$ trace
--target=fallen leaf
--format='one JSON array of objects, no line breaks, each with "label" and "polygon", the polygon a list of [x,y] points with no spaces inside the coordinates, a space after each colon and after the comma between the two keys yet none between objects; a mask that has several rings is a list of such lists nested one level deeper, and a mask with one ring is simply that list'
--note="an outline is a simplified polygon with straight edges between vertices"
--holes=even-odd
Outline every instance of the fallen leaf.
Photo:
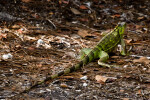
[{"label": "fallen leaf", "polygon": [[40,68],[41,67],[44,65],[41,63],[37,64],[36,63],[36,67]]},{"label": "fallen leaf", "polygon": [[0,39],[5,38],[7,38],[7,34],[0,34]]},{"label": "fallen leaf", "polygon": [[140,20],[144,19],[144,17],[139,17],[136,19]]},{"label": "fallen leaf", "polygon": [[61,0],[59,0],[59,4],[65,3],[63,4],[69,4],[69,1]]},{"label": "fallen leaf", "polygon": [[65,4],[69,4],[69,1],[62,0],[63,3]]},{"label": "fallen leaf", "polygon": [[61,58],[67,58],[68,57],[75,58],[76,56],[75,52],[68,52]]},{"label": "fallen leaf", "polygon": [[103,31],[102,30],[101,35],[105,36],[106,35],[112,31],[112,29],[108,29],[108,30]]},{"label": "fallen leaf", "polygon": [[32,1],[33,0],[22,0],[22,2],[28,3]]},{"label": "fallen leaf", "polygon": [[147,72],[150,73],[150,69],[148,69]]},{"label": "fallen leaf", "polygon": [[120,16],[120,14],[116,14],[111,16],[113,18],[117,17],[118,19]]},{"label": "fallen leaf", "polygon": [[81,9],[85,9],[83,10],[88,9],[85,5],[81,5],[80,8]]},{"label": "fallen leaf", "polygon": [[132,76],[129,75],[127,75],[123,77],[127,78],[130,78]]},{"label": "fallen leaf", "polygon": [[137,94],[142,94],[141,91],[142,93],[141,89],[137,91]]},{"label": "fallen leaf", "polygon": [[106,6],[103,5],[99,5],[99,8],[104,8]]},{"label": "fallen leaf", "polygon": [[54,13],[53,12],[49,12],[49,15],[54,15]]},{"label": "fallen leaf", "polygon": [[81,29],[78,31],[78,35],[79,35],[84,38],[84,37],[89,36],[90,36],[92,35],[87,33],[89,32],[86,30]]},{"label": "fallen leaf", "polygon": [[121,88],[120,92],[124,92],[123,88],[122,90]]},{"label": "fallen leaf", "polygon": [[130,39],[125,39],[125,42],[128,44],[132,42],[134,40]]},{"label": "fallen leaf", "polygon": [[129,98],[122,98],[122,100],[129,100]]},{"label": "fallen leaf", "polygon": [[119,58],[119,56],[111,56],[111,58],[115,58],[113,59]]},{"label": "fallen leaf", "polygon": [[39,18],[38,14],[36,13],[30,15],[35,18]]},{"label": "fallen leaf", "polygon": [[27,49],[30,51],[34,51],[35,49],[35,47],[28,47]]},{"label": "fallen leaf", "polygon": [[88,22],[90,20],[86,18],[79,18],[79,21],[84,22]]},{"label": "fallen leaf", "polygon": [[70,80],[74,79],[74,77],[72,76],[63,76],[63,78]]},{"label": "fallen leaf", "polygon": [[10,27],[14,29],[19,29],[21,27],[18,25],[14,25]]},{"label": "fallen leaf", "polygon": [[17,30],[17,32],[22,34],[23,33],[23,29],[21,28]]},{"label": "fallen leaf", "polygon": [[69,9],[76,15],[80,15],[81,13],[81,12],[74,8]]},{"label": "fallen leaf", "polygon": [[67,88],[68,86],[69,85],[63,83],[59,85],[63,88]]},{"label": "fallen leaf", "polygon": [[133,62],[136,63],[136,62],[148,64],[150,63],[150,60],[145,57],[142,57],[138,59],[134,59]]},{"label": "fallen leaf", "polygon": [[105,83],[108,78],[108,77],[97,75],[96,74],[95,78],[97,82],[102,83],[104,82]]},{"label": "fallen leaf", "polygon": [[137,29],[141,29],[143,27],[140,25],[135,25],[136,30]]},{"label": "fallen leaf", "polygon": [[131,43],[137,45],[143,44],[141,42],[137,41],[135,43]]}]

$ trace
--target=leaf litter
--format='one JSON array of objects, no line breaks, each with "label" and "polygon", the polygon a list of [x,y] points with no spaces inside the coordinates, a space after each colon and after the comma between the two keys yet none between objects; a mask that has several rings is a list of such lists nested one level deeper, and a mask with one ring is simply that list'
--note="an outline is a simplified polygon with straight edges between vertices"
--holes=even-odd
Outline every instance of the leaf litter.
[{"label": "leaf litter", "polygon": [[[19,1],[15,0],[7,0],[5,1],[0,1],[1,5],[0,8],[2,9],[0,21],[1,21],[0,30],[0,54],[1,58],[9,58],[9,54],[14,55],[7,60],[1,60],[0,75],[0,99],[5,99],[11,97],[14,99],[52,99],[64,100],[73,99],[81,100],[86,99],[92,100],[107,99],[146,99],[150,98],[149,77],[149,62],[148,57],[150,57],[150,49],[149,45],[150,41],[149,34],[149,16],[148,10],[150,9],[148,0],[142,2],[136,1],[109,1],[102,0],[102,1],[97,0],[91,1],[83,1],[75,0],[77,1],[68,0],[70,1],[36,0],[23,0]],[[78,62],[77,56],[82,48],[91,48],[101,39],[101,35],[105,35],[106,31],[109,31],[115,27],[119,21],[127,21],[127,31],[124,37],[127,43],[127,50],[132,46],[129,55],[131,56],[120,56],[118,52],[111,56],[107,63],[112,64],[116,64],[120,66],[120,69],[113,68],[109,69],[98,66],[97,61],[91,63],[79,71],[67,75],[39,86],[25,95],[14,96],[19,92],[30,86],[38,81],[44,80],[47,77],[64,69],[69,67]],[[89,77],[85,80],[79,79],[84,76]],[[104,84],[97,83],[97,81],[102,83],[106,83]]]}]

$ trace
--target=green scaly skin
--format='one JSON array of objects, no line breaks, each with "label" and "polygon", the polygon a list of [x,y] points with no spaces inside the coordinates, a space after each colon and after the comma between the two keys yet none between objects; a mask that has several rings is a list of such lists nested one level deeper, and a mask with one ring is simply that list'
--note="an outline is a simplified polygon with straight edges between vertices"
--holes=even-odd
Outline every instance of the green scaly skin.
[{"label": "green scaly skin", "polygon": [[[29,92],[29,91],[37,86],[42,84],[43,83],[48,82],[46,81],[52,80],[60,76],[65,75],[67,74],[75,71],[82,68],[84,66],[96,59],[98,58],[102,58],[101,54],[102,55],[106,57],[107,58],[108,58],[106,54],[106,56],[102,54],[104,53],[103,52],[107,53],[109,53],[122,41],[123,37],[123,36],[125,29],[126,24],[123,22],[119,24],[118,24],[113,31],[112,31],[103,37],[95,47],[96,48],[94,48],[84,57],[82,59],[79,63],[65,70],[51,76],[46,78],[46,79],[42,81],[37,83],[31,87],[27,89],[20,93],[25,93]],[[122,54],[124,55],[124,51]],[[104,51],[102,52],[100,51]]]}]

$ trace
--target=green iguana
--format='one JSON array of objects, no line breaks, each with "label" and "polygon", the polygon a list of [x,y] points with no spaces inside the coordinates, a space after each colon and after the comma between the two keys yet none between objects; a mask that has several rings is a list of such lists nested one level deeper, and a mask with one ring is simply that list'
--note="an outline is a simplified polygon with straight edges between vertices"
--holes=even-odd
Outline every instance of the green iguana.
[{"label": "green iguana", "polygon": [[112,52],[115,47],[117,47],[118,44],[121,44],[122,48],[121,49],[121,54],[124,55],[125,55],[125,43],[123,39],[123,35],[125,30],[126,24],[127,23],[123,22],[119,24],[114,28],[114,30],[109,33],[102,38],[96,46],[92,49],[83,49],[82,52],[87,55],[86,56],[82,55],[81,60],[80,62],[69,68],[65,70],[51,76],[46,78],[46,79],[40,82],[39,82],[27,89],[20,93],[25,93],[29,91],[33,88],[37,86],[50,80],[54,79],[58,77],[75,71],[81,68],[89,63],[94,60],[100,58],[98,61],[98,64],[102,66],[110,67],[112,66],[104,63],[109,57],[108,53]]}]

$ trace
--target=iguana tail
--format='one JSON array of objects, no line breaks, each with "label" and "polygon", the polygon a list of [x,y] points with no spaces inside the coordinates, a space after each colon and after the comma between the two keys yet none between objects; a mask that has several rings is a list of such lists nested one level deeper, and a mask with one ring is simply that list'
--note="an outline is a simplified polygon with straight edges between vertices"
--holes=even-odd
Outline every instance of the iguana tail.
[{"label": "iguana tail", "polygon": [[22,93],[26,93],[29,92],[29,91],[37,86],[42,84],[50,80],[52,80],[60,76],[65,75],[67,74],[75,71],[82,68],[83,66],[88,64],[88,63],[92,61],[96,58],[97,54],[96,53],[100,50],[97,48],[95,48],[87,55],[77,64],[69,68],[65,69],[65,70],[51,76],[46,78],[46,79],[35,84],[29,88],[25,90],[22,92],[21,91],[21,95]]}]

